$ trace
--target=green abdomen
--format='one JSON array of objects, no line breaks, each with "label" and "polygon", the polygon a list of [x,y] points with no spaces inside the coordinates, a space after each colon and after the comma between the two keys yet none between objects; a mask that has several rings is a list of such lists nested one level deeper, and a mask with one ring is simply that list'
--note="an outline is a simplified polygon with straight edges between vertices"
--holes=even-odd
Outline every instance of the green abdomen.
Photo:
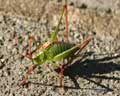
[{"label": "green abdomen", "polygon": [[65,51],[73,47],[75,45],[73,44],[60,42],[57,43],[53,44],[48,51],[48,54],[47,55],[49,59],[51,59]]}]

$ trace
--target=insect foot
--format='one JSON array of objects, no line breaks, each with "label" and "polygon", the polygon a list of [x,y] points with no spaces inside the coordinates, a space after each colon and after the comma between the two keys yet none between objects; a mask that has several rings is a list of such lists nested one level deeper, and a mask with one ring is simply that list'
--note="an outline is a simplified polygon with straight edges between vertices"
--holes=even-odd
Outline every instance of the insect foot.
[{"label": "insect foot", "polygon": [[38,66],[33,64],[31,65],[30,65],[27,73],[25,77],[22,81],[21,84],[22,86],[27,85],[28,85],[29,81],[28,83],[29,75],[31,75],[33,70]]}]

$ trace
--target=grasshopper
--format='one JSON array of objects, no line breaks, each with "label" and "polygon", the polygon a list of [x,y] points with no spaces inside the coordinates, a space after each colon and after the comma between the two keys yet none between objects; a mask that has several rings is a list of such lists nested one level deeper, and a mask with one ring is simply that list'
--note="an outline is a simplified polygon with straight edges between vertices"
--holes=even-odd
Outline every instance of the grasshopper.
[{"label": "grasshopper", "polygon": [[[45,43],[34,52],[28,56],[31,60],[32,58],[33,63],[29,68],[27,73],[26,76],[22,82],[23,85],[27,83],[28,75],[30,75],[32,70],[38,66],[44,64],[46,62],[50,63],[48,64],[54,64],[52,65],[56,66],[60,68],[60,86],[63,87],[62,80],[65,67],[61,64],[57,64],[56,62],[60,62],[59,61],[74,57],[76,54],[74,53],[78,52],[78,53],[82,51],[88,44],[93,38],[91,37],[87,38],[85,41],[84,40],[82,44],[72,44],[68,42],[66,42],[58,41],[57,38],[58,33],[60,24],[62,19],[63,15],[65,12],[64,8],[63,8],[59,21],[54,33],[52,35],[50,39],[50,40]],[[32,41],[30,38],[30,49],[31,47],[31,41]]]}]

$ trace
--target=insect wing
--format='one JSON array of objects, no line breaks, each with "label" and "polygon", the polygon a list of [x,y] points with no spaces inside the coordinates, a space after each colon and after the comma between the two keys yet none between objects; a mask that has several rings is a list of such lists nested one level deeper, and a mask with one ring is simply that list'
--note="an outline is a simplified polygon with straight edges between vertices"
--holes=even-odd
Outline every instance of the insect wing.
[{"label": "insect wing", "polygon": [[75,46],[59,54],[53,58],[53,61],[57,61],[70,57],[72,55],[78,50],[82,51],[89,43],[92,39],[92,37],[87,39],[81,44],[75,45]]}]

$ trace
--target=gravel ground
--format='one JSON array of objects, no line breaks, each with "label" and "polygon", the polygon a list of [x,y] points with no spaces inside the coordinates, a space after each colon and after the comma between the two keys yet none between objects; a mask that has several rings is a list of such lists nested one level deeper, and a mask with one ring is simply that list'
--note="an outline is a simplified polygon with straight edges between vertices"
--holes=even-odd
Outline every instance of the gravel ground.
[{"label": "gravel ground", "polygon": [[[94,39],[89,45],[83,52],[85,55],[85,57],[81,62],[78,57],[73,63],[73,64],[66,69],[64,74],[65,92],[65,96],[119,96],[120,92],[120,42],[120,14],[112,11],[104,10],[100,10],[85,8],[77,8],[73,6],[69,6],[69,33],[70,31],[69,38],[70,42],[76,43],[81,42],[88,36],[94,36]],[[27,15],[23,16],[14,14],[1,11],[0,14],[0,96],[61,96],[61,90],[59,87],[59,75],[57,74],[59,70],[57,68],[54,73],[48,69],[46,65],[41,66],[35,69],[29,80],[30,81],[29,85],[24,87],[20,86],[20,82],[25,74],[29,65],[33,63],[28,59],[21,55],[25,55],[26,51],[28,48],[28,39],[31,34],[34,35],[37,40],[41,43],[43,43],[49,39],[51,32],[53,32],[58,21],[60,10],[57,6],[54,6],[49,3],[46,8],[49,8],[43,15],[39,16],[39,20],[36,15],[37,19],[31,18],[32,16],[27,17]],[[60,27],[59,36],[59,40],[63,40],[64,38],[65,29],[64,24],[65,24],[64,19]]]}]

